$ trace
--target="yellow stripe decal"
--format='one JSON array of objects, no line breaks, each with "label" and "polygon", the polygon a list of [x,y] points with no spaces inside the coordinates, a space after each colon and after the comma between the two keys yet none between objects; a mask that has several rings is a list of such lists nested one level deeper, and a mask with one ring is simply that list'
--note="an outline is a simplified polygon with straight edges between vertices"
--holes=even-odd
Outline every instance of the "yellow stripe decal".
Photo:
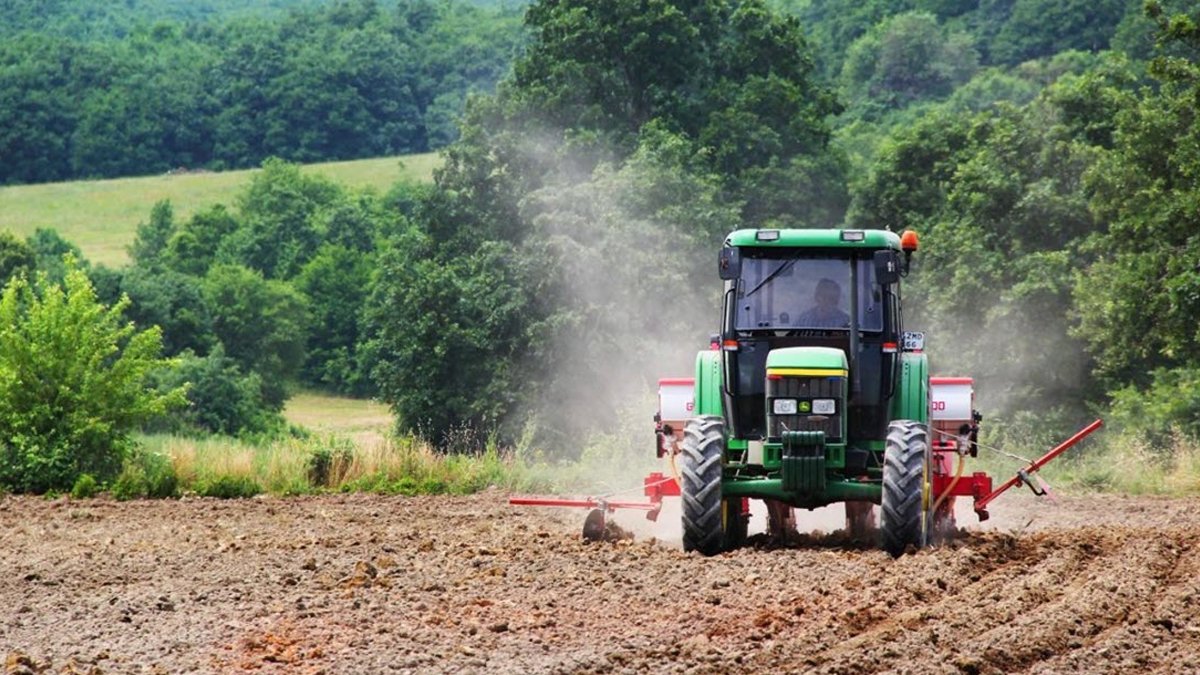
[{"label": "yellow stripe decal", "polygon": [[767,371],[767,375],[794,376],[836,377],[846,377],[848,374],[847,370],[841,369],[815,369],[793,368],[772,368]]}]

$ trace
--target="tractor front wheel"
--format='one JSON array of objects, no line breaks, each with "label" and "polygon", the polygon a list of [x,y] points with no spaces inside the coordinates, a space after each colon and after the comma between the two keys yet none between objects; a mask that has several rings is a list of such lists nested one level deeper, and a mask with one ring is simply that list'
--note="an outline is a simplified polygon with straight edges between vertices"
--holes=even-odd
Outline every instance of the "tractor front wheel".
[{"label": "tractor front wheel", "polygon": [[722,459],[725,447],[724,420],[719,416],[701,416],[687,420],[682,448],[680,471],[682,481],[681,490],[683,534],[683,547],[685,551],[697,551],[704,555],[715,555],[723,549],[725,536],[725,520],[732,509],[723,505],[722,494]]},{"label": "tractor front wheel", "polygon": [[909,546],[920,548],[925,544],[929,452],[928,434],[924,425],[914,421],[902,420],[890,422],[884,457],[880,526],[883,548],[894,557],[902,555]]}]

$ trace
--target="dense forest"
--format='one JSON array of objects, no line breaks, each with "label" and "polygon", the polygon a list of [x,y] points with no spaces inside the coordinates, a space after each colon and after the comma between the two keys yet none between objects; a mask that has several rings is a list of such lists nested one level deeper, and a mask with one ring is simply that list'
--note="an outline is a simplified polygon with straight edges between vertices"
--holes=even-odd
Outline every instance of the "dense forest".
[{"label": "dense forest", "polygon": [[455,121],[470,93],[491,91],[523,40],[519,11],[424,1],[385,5],[373,2],[325,3],[297,0],[261,4],[226,0],[196,3],[145,0],[139,3],[5,3],[0,17],[0,184],[160,173],[174,168],[219,169],[253,166],[272,156],[302,162],[421,152],[443,146],[455,138]]},{"label": "dense forest", "polygon": [[[1184,2],[1016,0],[605,1],[543,0],[516,14],[448,5],[343,3],[200,28],[163,23],[165,41],[138,30],[102,49],[165,49],[159,65],[212,57],[213,101],[213,123],[195,136],[237,153],[202,161],[243,165],[269,154],[298,159],[350,156],[391,142],[288,116],[327,104],[403,126],[408,98],[410,80],[426,77],[422,64],[397,59],[371,65],[383,88],[372,102],[346,98],[344,73],[301,68],[306,58],[337,64],[374,41],[431,40],[452,25],[472,24],[472,38],[440,45],[444,81],[459,82],[450,110],[474,84],[499,78],[493,93],[469,97],[457,127],[436,138],[449,143],[434,185],[399,184],[387,194],[355,193],[272,158],[238,199],[179,222],[165,202],[148,215],[124,269],[87,268],[100,300],[129,299],[122,311],[142,328],[157,326],[174,367],[158,375],[163,398],[189,382],[187,410],[149,423],[225,433],[267,433],[282,428],[277,412],[292,383],[381,398],[393,404],[400,428],[449,445],[473,429],[510,441],[533,438],[569,455],[587,432],[620,435],[627,421],[645,418],[644,399],[658,375],[685,373],[716,323],[717,286],[711,262],[725,232],[738,227],[853,226],[919,230],[924,244],[906,288],[908,327],[929,329],[935,371],[972,373],[999,435],[1066,428],[1097,409],[1126,429],[1157,442],[1177,433],[1200,435],[1200,342],[1194,318],[1200,310],[1200,127],[1200,12]],[[70,244],[45,230],[26,242],[9,239],[0,263],[68,279]],[[94,137],[94,166],[127,161],[140,112]],[[27,34],[4,47],[36,73],[63,43]],[[15,154],[3,144],[11,180],[51,176],[58,161]],[[22,114],[27,133],[61,134],[71,125]],[[109,96],[114,107],[136,100],[83,86],[72,100]],[[237,106],[268,91],[278,94],[253,117]],[[60,147],[79,157],[81,120]],[[420,142],[386,151],[434,146],[427,121]],[[182,85],[152,90],[156,101],[188,88]],[[194,128],[166,121],[172,135]]]},{"label": "dense forest", "polygon": [[[186,22],[220,21],[250,17],[277,18],[292,10],[310,10],[333,4],[328,0],[123,0],[119,2],[98,2],[94,0],[8,0],[0,6],[0,36],[9,36],[26,32],[46,33],[77,38],[118,38],[128,35],[137,27],[165,21]],[[527,0],[460,0],[459,4],[497,9],[521,9]]]}]

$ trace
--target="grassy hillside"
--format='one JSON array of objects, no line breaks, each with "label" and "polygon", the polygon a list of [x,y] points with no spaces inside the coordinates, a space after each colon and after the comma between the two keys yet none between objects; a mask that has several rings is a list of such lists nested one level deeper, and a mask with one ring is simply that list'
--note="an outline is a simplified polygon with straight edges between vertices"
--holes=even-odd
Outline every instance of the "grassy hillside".
[{"label": "grassy hillside", "polygon": [[[127,262],[126,246],[133,240],[137,225],[147,219],[154,202],[170,199],[177,218],[186,218],[199,209],[218,203],[231,203],[256,170],[226,172],[167,175],[117,179],[0,187],[0,230],[9,230],[22,237],[32,234],[37,228],[53,228],[70,241],[80,246],[85,256],[92,262],[119,267]],[[320,174],[348,186],[385,190],[401,178],[427,181],[440,160],[436,153],[306,165],[304,171]]]}]

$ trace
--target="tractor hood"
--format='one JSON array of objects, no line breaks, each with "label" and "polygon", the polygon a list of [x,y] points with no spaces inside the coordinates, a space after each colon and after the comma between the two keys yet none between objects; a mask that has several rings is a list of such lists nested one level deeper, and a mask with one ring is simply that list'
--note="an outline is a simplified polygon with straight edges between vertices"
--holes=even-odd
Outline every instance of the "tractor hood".
[{"label": "tractor hood", "polygon": [[807,432],[801,435],[807,447],[802,453],[824,455],[825,443],[844,443],[846,438],[846,383],[848,372],[846,355],[840,349],[824,347],[791,347],[772,350],[768,355],[766,368],[767,426],[767,440],[784,442],[786,456],[790,452],[785,432]]},{"label": "tractor hood", "polygon": [[[789,347],[771,350],[767,357],[766,366],[769,375],[773,371],[804,370],[818,370],[823,372],[803,374],[838,376],[846,377],[848,369],[847,359],[843,350],[829,347]],[[777,372],[784,375],[793,373]]]}]

